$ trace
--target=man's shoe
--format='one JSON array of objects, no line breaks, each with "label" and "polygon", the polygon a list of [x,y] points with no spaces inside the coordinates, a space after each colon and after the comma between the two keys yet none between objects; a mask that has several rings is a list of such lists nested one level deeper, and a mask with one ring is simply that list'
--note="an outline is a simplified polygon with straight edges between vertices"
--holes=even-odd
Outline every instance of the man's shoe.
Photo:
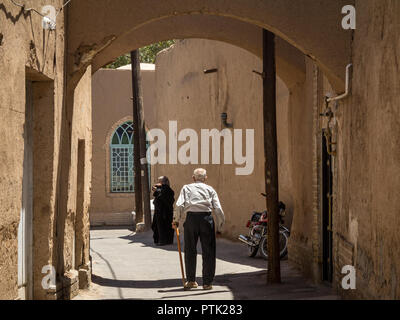
[{"label": "man's shoe", "polygon": [[184,286],[184,290],[189,290],[195,288],[199,287],[198,286],[198,283],[194,281],[195,282],[188,281],[190,282],[186,282]]},{"label": "man's shoe", "polygon": [[209,285],[203,285],[203,290],[212,290],[213,286],[212,288],[212,284],[207,284]]}]

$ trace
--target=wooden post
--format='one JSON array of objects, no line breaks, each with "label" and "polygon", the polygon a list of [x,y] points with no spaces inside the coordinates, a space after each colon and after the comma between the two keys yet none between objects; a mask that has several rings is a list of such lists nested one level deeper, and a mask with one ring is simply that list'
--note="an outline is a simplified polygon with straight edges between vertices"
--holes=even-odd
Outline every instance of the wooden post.
[{"label": "wooden post", "polygon": [[280,267],[279,232],[279,214],[278,203],[279,201],[278,188],[277,134],[276,129],[276,76],[275,53],[275,35],[267,30],[263,29],[263,108],[264,130],[265,173],[266,197],[267,210],[268,214],[268,262],[267,283],[281,283]]},{"label": "wooden post", "polygon": [[142,176],[141,174],[142,180],[143,207],[144,213],[145,230],[150,230],[152,222],[151,219],[150,196],[149,174],[148,169],[148,165],[146,155],[146,132],[143,114],[142,111],[141,121],[139,121],[141,127],[140,134],[140,153],[142,169],[141,168]]},{"label": "wooden post", "polygon": [[136,97],[133,98],[136,99],[136,103],[134,102],[137,107],[137,122],[139,127],[138,131],[139,139],[140,176],[141,180],[143,203],[145,230],[150,230],[151,226],[150,191],[148,176],[148,166],[146,158],[146,132],[144,118],[143,103],[143,99],[141,83],[140,62],[139,55],[138,51],[135,51],[135,59],[131,61],[133,65],[134,62],[135,73],[134,71],[136,86]]},{"label": "wooden post", "polygon": [[134,155],[134,182],[135,202],[136,224],[143,222],[142,196],[141,175],[140,152],[140,125],[139,121],[140,99],[140,94],[139,90],[140,86],[140,70],[139,55],[137,50],[131,52],[131,59],[132,81],[133,105],[133,127],[134,131],[133,135]]}]

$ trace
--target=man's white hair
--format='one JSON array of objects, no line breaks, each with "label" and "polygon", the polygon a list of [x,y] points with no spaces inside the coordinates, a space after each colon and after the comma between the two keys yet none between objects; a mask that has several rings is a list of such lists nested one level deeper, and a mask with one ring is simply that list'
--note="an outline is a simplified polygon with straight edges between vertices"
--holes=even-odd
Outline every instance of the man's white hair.
[{"label": "man's white hair", "polygon": [[193,173],[193,176],[196,181],[199,181],[204,182],[206,178],[207,173],[205,169],[199,168],[197,169],[195,169]]}]

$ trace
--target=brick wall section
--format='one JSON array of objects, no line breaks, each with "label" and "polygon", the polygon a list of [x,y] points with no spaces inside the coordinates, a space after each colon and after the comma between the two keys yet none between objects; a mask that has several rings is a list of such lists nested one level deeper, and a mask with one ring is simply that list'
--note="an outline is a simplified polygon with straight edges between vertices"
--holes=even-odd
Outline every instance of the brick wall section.
[{"label": "brick wall section", "polygon": [[349,299],[358,298],[352,290],[344,290],[341,285],[342,278],[346,275],[341,273],[343,267],[347,265],[354,266],[354,245],[348,241],[343,237],[337,233],[335,241],[336,249],[336,257],[334,265],[334,270],[335,286],[338,292],[344,299]]},{"label": "brick wall section", "polygon": [[308,277],[312,277],[313,273],[312,264],[310,263],[310,259],[313,255],[311,248],[303,244],[303,242],[292,238],[288,244],[289,260],[292,265],[301,271],[304,275]]},{"label": "brick wall section", "polygon": [[321,278],[318,267],[322,261],[321,241],[322,241],[321,229],[322,221],[320,212],[321,204],[321,135],[320,114],[323,108],[322,103],[323,88],[322,85],[322,75],[318,67],[314,63],[313,98],[313,167],[313,211],[314,219],[312,243],[313,253],[313,261],[315,273],[313,275],[315,281],[317,281]]}]

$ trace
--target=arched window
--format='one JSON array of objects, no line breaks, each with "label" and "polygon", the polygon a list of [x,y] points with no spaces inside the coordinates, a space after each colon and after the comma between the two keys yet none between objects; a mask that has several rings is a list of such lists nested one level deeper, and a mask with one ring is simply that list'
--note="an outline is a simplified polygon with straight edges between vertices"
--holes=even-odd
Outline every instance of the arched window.
[{"label": "arched window", "polygon": [[110,146],[110,152],[111,160],[110,162],[111,176],[110,180],[111,184],[110,188],[112,193],[134,193],[134,178],[133,141],[132,143],[133,135],[133,123],[129,121],[124,123],[117,128],[112,136]]}]

